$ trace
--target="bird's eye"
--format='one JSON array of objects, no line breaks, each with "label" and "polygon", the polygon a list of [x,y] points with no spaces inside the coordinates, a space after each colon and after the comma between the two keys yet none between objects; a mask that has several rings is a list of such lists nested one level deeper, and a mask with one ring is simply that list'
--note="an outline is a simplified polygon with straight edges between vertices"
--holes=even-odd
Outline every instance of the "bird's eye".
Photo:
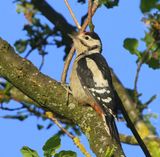
[{"label": "bird's eye", "polygon": [[84,39],[89,40],[89,37],[87,36],[84,37],[86,38]]}]

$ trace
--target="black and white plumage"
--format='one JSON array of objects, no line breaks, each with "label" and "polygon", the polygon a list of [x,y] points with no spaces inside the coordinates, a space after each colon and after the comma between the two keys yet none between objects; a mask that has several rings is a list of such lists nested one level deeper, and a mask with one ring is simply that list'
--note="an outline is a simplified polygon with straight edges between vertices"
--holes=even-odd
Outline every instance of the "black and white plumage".
[{"label": "black and white plumage", "polygon": [[92,106],[101,116],[106,118],[107,126],[109,127],[108,129],[108,133],[113,137],[119,140],[118,132],[114,121],[116,110],[116,105],[113,84],[112,86],[112,81],[111,76],[108,65],[104,57],[101,55],[102,47],[101,41],[99,37],[96,33],[86,32],[79,35],[72,37],[74,42],[74,45],[77,51],[77,56],[74,62],[74,63],[71,74],[70,81],[70,85],[72,92],[73,96],[80,102],[83,104],[88,104]]},{"label": "black and white plumage", "polygon": [[74,45],[76,49],[77,56],[74,62],[70,78],[70,85],[72,92],[73,96],[81,103],[90,105],[103,117],[105,116],[108,129],[108,133],[118,141],[120,142],[118,132],[115,123],[114,119],[116,116],[117,109],[120,109],[126,121],[144,152],[147,157],[151,157],[151,156],[146,146],[136,130],[121,101],[113,87],[112,82],[110,71],[107,63],[105,59],[101,54],[102,50],[102,46],[101,41],[99,37],[96,33],[92,32],[86,32],[70,37],[73,39]]},{"label": "black and white plumage", "polygon": [[115,115],[114,114],[116,111],[116,106],[113,89],[112,82],[108,65],[103,56],[99,53],[92,53],[94,54],[86,55],[83,57],[77,62],[77,74],[83,87],[85,91],[89,93],[97,103],[101,105],[100,107],[101,107],[105,114],[109,114],[108,113]]}]

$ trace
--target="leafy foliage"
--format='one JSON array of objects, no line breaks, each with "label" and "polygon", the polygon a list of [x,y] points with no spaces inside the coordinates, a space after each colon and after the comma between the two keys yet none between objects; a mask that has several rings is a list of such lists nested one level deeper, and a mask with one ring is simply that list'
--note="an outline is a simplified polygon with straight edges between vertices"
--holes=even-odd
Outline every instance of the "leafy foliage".
[{"label": "leafy foliage", "polygon": [[60,47],[65,46],[65,55],[64,60],[66,57],[71,47],[71,39],[66,35],[62,34],[62,32],[60,32],[58,27],[56,27],[50,28],[48,24],[43,24],[39,18],[38,14],[38,10],[34,8],[34,6],[32,3],[32,1],[21,0],[17,0],[17,12],[19,13],[23,13],[29,23],[30,24],[25,24],[23,30],[27,32],[28,39],[21,39],[15,42],[14,47],[15,45],[16,49],[19,53],[23,53],[30,47],[27,54],[26,53],[26,58],[33,51],[37,49],[39,53],[43,58],[48,52],[45,51],[46,47],[50,45],[55,45],[59,48]]},{"label": "leafy foliage", "polygon": [[33,50],[37,49],[39,50],[39,54],[42,55],[42,56],[47,54],[47,52],[45,52],[45,46],[49,44],[53,44],[53,42],[48,40],[50,39],[49,38],[53,33],[54,32],[48,25],[44,24],[41,23],[40,20],[35,18],[33,24],[34,25],[26,24],[23,29],[23,30],[27,32],[28,39],[24,40],[25,39],[21,39],[15,42],[14,47],[15,45],[16,49],[19,53],[23,53],[26,49],[28,45],[29,46],[32,48],[29,50],[30,54]]},{"label": "leafy foliage", "polygon": [[[46,157],[52,157],[54,154],[54,157],[75,157],[77,156],[75,152],[68,150],[70,151],[65,151],[63,150],[57,153],[55,152],[60,148],[61,144],[61,141],[60,136],[56,134],[56,135],[53,136],[47,140],[43,147],[44,155]],[[23,157],[39,157],[37,152],[34,150],[26,146],[24,146],[23,148],[22,146],[21,152],[23,155]]]},{"label": "leafy foliage", "polygon": [[160,31],[160,15],[158,12],[154,14],[148,14],[143,20],[148,27],[149,32],[145,32],[145,36],[142,40],[146,45],[146,50],[142,51],[140,51],[137,49],[139,44],[137,39],[132,38],[128,38],[124,40],[124,48],[126,48],[131,54],[135,54],[138,58],[137,60],[142,62],[146,64],[151,68],[155,69],[159,69],[160,67]]},{"label": "leafy foliage", "polygon": [[141,0],[140,7],[141,11],[144,13],[151,11],[151,10],[156,8],[159,9],[160,9],[160,5],[159,2],[158,4],[159,0]]},{"label": "leafy foliage", "polygon": [[148,27],[149,31],[145,33],[145,37],[142,39],[146,44],[147,49],[148,53],[148,55],[145,59],[144,62],[150,66],[148,67],[154,68],[152,69],[156,69],[160,68],[160,39],[159,41],[160,35],[160,14],[158,12],[153,14],[148,14],[148,16],[145,16],[147,17],[143,19],[143,20]]},{"label": "leafy foliage", "polygon": [[47,140],[44,146],[43,145],[44,156],[46,157],[50,157],[55,154],[57,149],[60,148],[61,144],[61,140],[59,135],[54,135],[54,136]]}]

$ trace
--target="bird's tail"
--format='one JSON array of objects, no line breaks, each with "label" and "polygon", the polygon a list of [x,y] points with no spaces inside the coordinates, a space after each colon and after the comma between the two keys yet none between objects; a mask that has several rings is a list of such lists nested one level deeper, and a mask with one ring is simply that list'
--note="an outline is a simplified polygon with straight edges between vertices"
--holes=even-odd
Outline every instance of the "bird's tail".
[{"label": "bird's tail", "polygon": [[120,142],[120,140],[118,130],[115,122],[115,118],[111,115],[106,115],[105,118],[105,120],[109,130],[109,133],[111,136],[112,137],[115,139],[116,139],[116,142],[117,140],[119,144]]}]

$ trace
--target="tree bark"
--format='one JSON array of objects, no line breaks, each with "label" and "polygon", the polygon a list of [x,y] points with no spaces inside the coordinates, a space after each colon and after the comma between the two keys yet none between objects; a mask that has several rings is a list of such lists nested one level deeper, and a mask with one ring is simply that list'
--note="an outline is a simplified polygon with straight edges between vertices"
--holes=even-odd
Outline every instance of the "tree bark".
[{"label": "tree bark", "polygon": [[105,124],[104,122],[91,107],[79,105],[75,99],[71,95],[67,98],[67,91],[62,87],[60,83],[54,80],[38,71],[38,70],[31,62],[27,60],[22,58],[15,53],[13,48],[5,41],[0,38],[0,76],[4,78],[26,95],[30,98],[45,110],[50,111],[66,118],[72,121],[80,127],[83,132],[87,137],[89,141],[91,148],[97,157],[104,157],[107,150],[111,150],[114,148],[113,152],[114,156],[119,157],[124,154],[118,141],[117,142],[114,138],[109,136],[105,128]]}]

